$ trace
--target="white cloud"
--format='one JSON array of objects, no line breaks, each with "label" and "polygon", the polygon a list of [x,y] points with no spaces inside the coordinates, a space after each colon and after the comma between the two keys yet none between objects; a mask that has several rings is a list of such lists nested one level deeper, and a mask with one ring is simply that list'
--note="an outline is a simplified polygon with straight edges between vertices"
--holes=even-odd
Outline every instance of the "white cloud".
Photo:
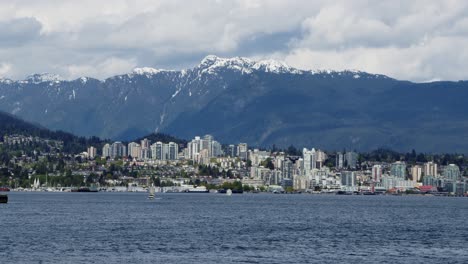
[{"label": "white cloud", "polygon": [[12,68],[11,64],[7,63],[0,63],[0,78],[9,74],[12,69]]},{"label": "white cloud", "polygon": [[86,64],[74,65],[70,65],[66,67],[66,77],[71,79],[80,76],[95,77],[103,79],[110,76],[127,72],[131,69],[136,68],[136,63],[134,59],[126,60],[112,57],[105,60],[101,62],[97,61],[95,63],[91,62]]},{"label": "white cloud", "polygon": [[18,79],[35,72],[52,72],[71,78],[87,75],[100,78],[131,71],[134,66],[148,66],[166,68],[179,68],[194,64],[206,54],[217,54],[221,56],[242,56],[283,59],[292,65],[304,68],[328,68],[335,69],[352,68],[386,74],[396,78],[422,81],[436,78],[453,80],[468,79],[467,55],[464,50],[468,41],[468,2],[460,0],[372,1],[358,0],[320,1],[284,1],[262,0],[214,1],[180,1],[127,0],[99,1],[90,0],[76,1],[49,1],[45,0],[17,1],[0,1],[0,25],[6,25],[0,31],[0,61],[8,61],[11,69],[3,73]]}]

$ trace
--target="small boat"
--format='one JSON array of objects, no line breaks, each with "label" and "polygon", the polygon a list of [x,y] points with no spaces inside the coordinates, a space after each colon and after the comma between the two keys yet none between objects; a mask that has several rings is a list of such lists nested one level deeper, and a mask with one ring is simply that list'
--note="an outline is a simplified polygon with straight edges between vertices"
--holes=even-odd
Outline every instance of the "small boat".
[{"label": "small boat", "polygon": [[148,191],[149,191],[148,199],[152,199],[150,200],[154,199],[155,195],[155,187],[153,186],[151,186]]},{"label": "small boat", "polygon": [[233,190],[229,189],[226,191],[226,195],[229,196],[231,196],[233,192],[231,191]]},{"label": "small boat", "polygon": [[8,196],[5,194],[0,194],[0,203],[8,203]]},{"label": "small boat", "polygon": [[0,187],[0,191],[3,192],[8,192],[11,190],[7,187]]}]

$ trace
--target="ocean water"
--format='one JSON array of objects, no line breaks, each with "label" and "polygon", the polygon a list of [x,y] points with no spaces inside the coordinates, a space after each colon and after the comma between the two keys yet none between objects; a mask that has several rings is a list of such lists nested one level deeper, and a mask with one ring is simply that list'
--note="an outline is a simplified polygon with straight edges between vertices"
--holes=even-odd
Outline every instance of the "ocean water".
[{"label": "ocean water", "polygon": [[217,194],[158,194],[156,200],[148,200],[145,193],[23,193],[9,192],[9,204],[0,204],[0,263],[468,263],[468,198],[432,197],[354,196],[249,194],[228,196]]}]

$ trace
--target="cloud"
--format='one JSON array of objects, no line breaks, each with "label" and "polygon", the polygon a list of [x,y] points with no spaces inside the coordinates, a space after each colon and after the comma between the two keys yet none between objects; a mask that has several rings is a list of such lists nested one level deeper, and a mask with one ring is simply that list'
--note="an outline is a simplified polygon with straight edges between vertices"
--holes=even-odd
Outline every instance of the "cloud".
[{"label": "cloud", "polygon": [[10,72],[12,67],[11,64],[5,63],[0,63],[0,79],[3,76],[8,75]]},{"label": "cloud", "polygon": [[34,18],[19,18],[6,21],[0,21],[0,46],[12,46],[23,45],[27,42],[32,41],[40,36],[40,31],[42,26],[39,21]]},{"label": "cloud", "polygon": [[100,78],[131,71],[135,66],[147,66],[174,69],[192,67],[207,54],[216,54],[220,56],[246,56],[254,58],[272,58],[284,60],[293,66],[308,69],[326,68],[337,69],[351,68],[386,74],[396,78],[422,81],[439,78],[449,80],[468,79],[468,67],[465,63],[467,56],[465,49],[468,39],[468,2],[455,0],[446,1],[430,0],[369,2],[365,0],[311,1],[240,0],[236,1],[157,1],[149,0],[79,1],[11,1],[0,2],[0,61],[7,61],[10,69],[4,72],[8,77],[20,79],[34,72],[53,72],[72,79],[84,75]]},{"label": "cloud", "polygon": [[70,65],[66,67],[66,76],[72,77],[81,76],[92,76],[100,78],[105,78],[113,75],[119,73],[124,73],[131,69],[136,67],[136,63],[133,59],[127,60],[122,59],[118,58],[109,58],[105,60],[100,62],[99,62],[77,65]]}]

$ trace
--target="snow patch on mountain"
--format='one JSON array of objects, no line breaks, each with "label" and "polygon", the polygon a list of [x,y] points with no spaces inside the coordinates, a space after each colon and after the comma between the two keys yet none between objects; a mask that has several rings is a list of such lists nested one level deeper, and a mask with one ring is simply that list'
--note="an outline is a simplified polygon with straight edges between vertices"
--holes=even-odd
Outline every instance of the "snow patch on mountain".
[{"label": "snow patch on mountain", "polygon": [[23,79],[24,82],[37,84],[45,82],[51,82],[60,83],[58,82],[65,80],[60,77],[60,76],[56,74],[46,73],[42,73],[38,74],[34,74],[29,76],[24,80]]},{"label": "snow patch on mountain", "polygon": [[265,60],[255,61],[244,57],[222,58],[218,57],[214,55],[207,55],[196,68],[200,69],[202,73],[207,73],[214,74],[217,70],[225,68],[233,70],[238,71],[244,74],[249,74],[255,71],[259,71],[271,73],[281,73],[302,74],[303,71],[297,69],[289,66],[285,63],[280,61],[272,60]]},{"label": "snow patch on mountain", "polygon": [[0,78],[0,83],[9,84],[13,83],[14,82],[10,79],[2,78]]},{"label": "snow patch on mountain", "polygon": [[137,68],[133,69],[133,73],[139,75],[150,75],[157,74],[162,72],[166,72],[169,70],[161,69],[157,69],[149,67],[140,67],[142,68]]}]

